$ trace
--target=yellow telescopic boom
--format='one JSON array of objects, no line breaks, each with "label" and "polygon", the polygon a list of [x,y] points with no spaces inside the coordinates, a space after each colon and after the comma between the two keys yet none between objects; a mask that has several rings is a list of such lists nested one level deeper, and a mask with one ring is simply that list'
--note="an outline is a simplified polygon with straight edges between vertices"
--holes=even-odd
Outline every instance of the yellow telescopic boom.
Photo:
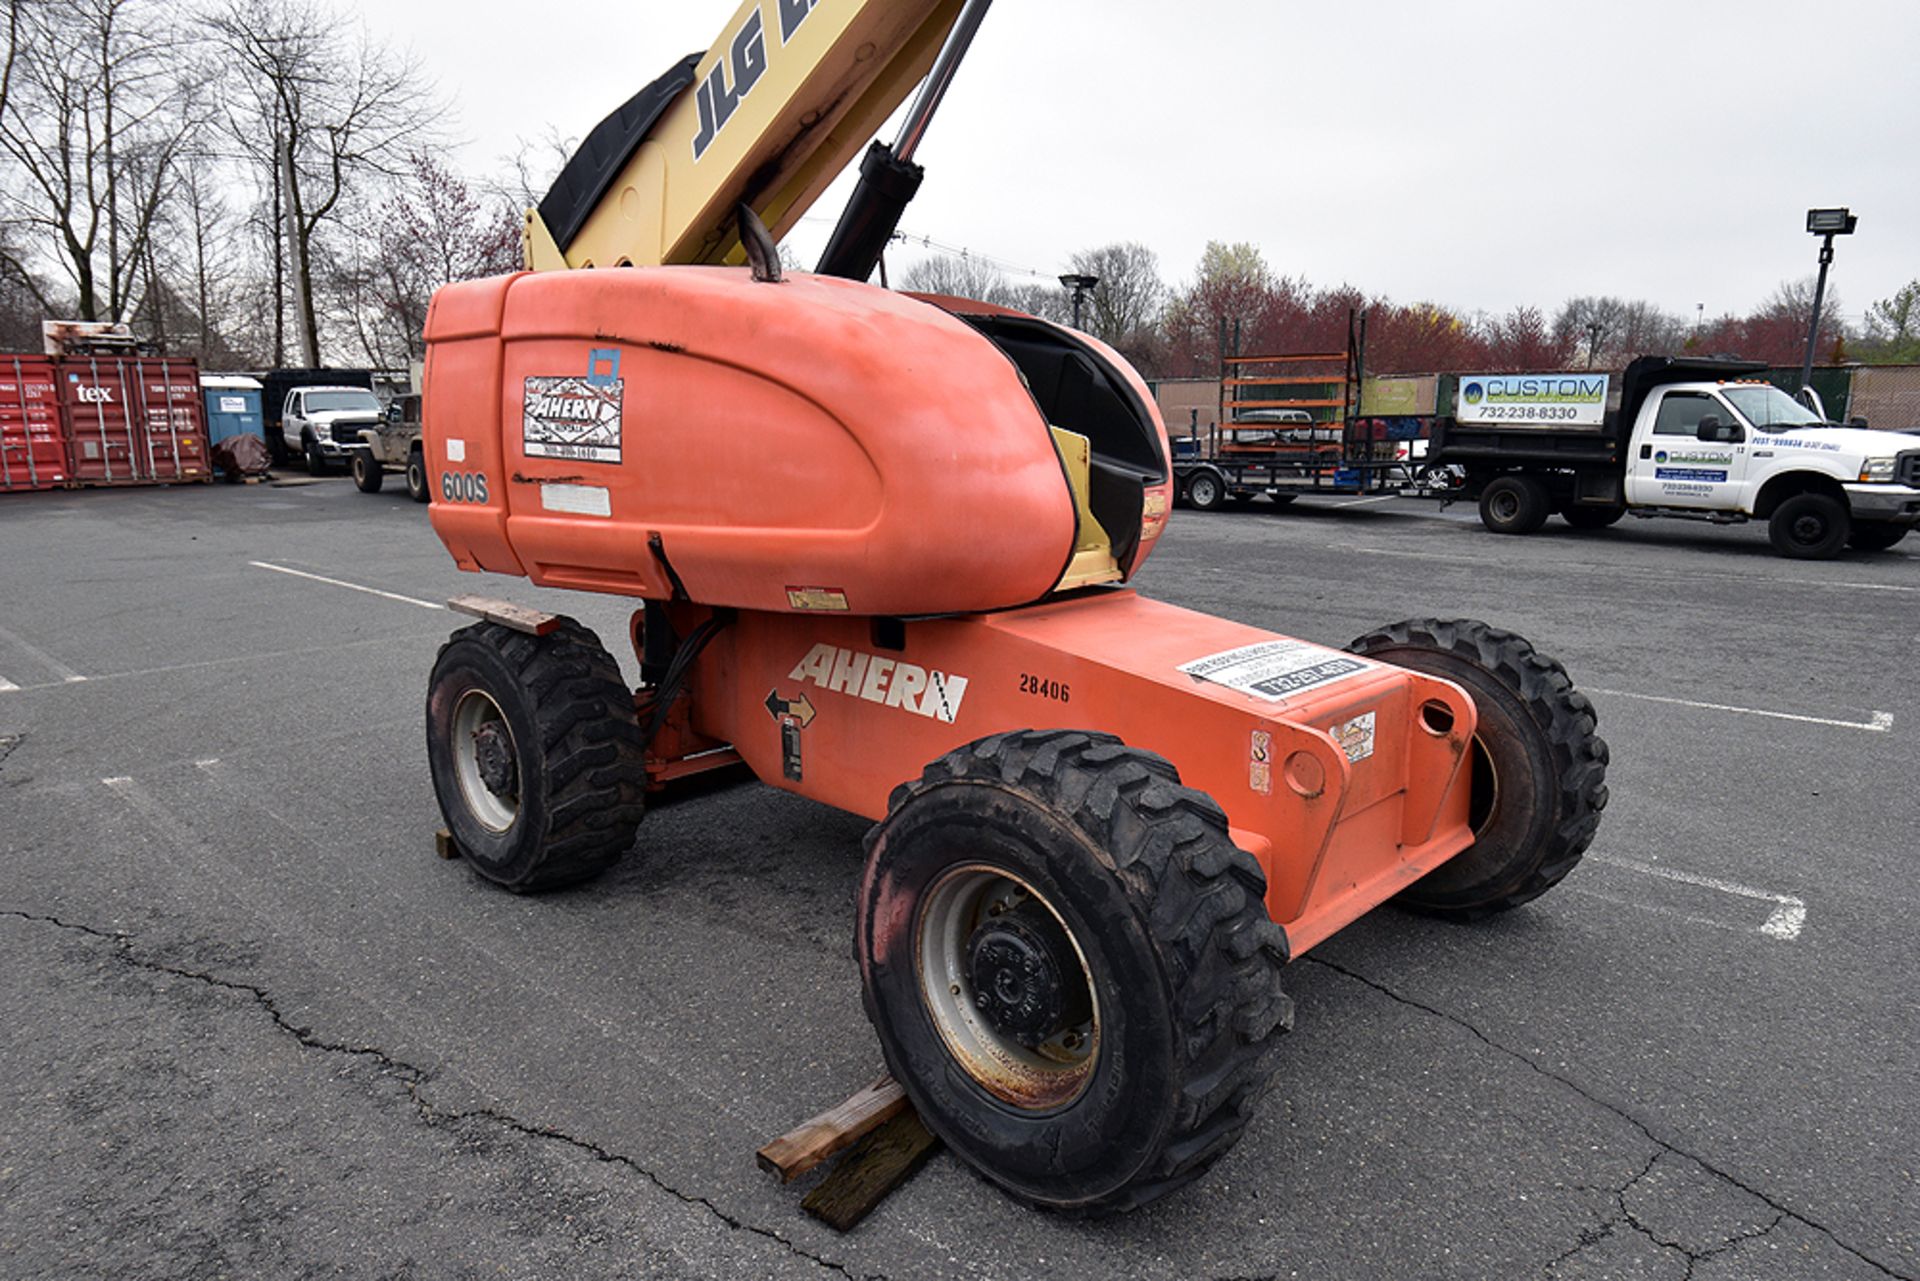
[{"label": "yellow telescopic boom", "polygon": [[739,263],[746,261],[735,212],[741,202],[751,207],[777,239],[785,235],[931,69],[964,6],[962,0],[746,0],[707,53],[678,65],[594,129],[540,206],[527,212],[523,248],[528,269]]}]

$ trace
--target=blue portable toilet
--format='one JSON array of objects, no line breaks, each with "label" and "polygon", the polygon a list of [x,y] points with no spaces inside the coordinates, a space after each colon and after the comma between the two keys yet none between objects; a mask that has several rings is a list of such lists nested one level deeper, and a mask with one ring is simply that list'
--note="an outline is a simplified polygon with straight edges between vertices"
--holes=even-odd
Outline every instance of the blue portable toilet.
[{"label": "blue portable toilet", "polygon": [[262,384],[254,378],[240,375],[202,374],[200,381],[206,413],[209,452],[224,438],[250,433],[265,442],[262,408]]}]

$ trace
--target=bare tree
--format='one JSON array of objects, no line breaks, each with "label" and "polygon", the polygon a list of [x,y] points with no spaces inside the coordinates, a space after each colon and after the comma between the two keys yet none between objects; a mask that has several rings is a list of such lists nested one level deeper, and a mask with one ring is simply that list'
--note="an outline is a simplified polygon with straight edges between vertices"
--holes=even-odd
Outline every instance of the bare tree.
[{"label": "bare tree", "polygon": [[372,175],[397,176],[408,150],[427,141],[442,112],[415,59],[382,46],[364,31],[349,35],[338,17],[316,0],[230,0],[206,22],[243,73],[230,88],[227,116],[237,138],[255,159],[271,197],[281,202],[274,221],[286,240],[286,285],[291,291],[304,361],[319,365],[323,345],[314,269],[328,233],[342,226],[359,195],[355,186]]},{"label": "bare tree", "polygon": [[962,254],[937,254],[917,261],[901,276],[904,289],[917,292],[965,298],[1002,306],[1017,306],[1017,297],[1005,274],[998,268],[974,256]]},{"label": "bare tree", "polygon": [[[12,6],[5,111],[0,116],[0,151],[19,178],[14,220],[35,238],[20,250],[56,263],[73,288],[76,309],[83,320],[126,317],[151,280],[152,235],[179,171],[182,156],[205,118],[195,83],[180,74],[184,40],[166,6],[153,0],[71,0],[63,5]],[[6,263],[18,280],[35,281],[29,261],[14,255]],[[33,285],[43,307],[52,302],[40,286]]]},{"label": "bare tree", "polygon": [[1122,347],[1158,323],[1169,293],[1160,273],[1158,256],[1148,247],[1137,242],[1120,242],[1074,253],[1072,263],[1074,272],[1097,277],[1099,282],[1089,294],[1090,309],[1085,318],[1089,332],[1110,344]]}]

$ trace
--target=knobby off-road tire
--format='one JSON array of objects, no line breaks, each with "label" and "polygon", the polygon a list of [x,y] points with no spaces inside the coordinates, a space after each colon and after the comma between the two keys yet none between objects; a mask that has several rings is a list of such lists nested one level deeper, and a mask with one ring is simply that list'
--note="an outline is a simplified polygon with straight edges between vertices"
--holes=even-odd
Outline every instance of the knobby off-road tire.
[{"label": "knobby off-road tire", "polygon": [[384,468],[366,448],[353,451],[350,464],[352,478],[357,488],[364,493],[376,493],[381,490],[384,479]]},{"label": "knobby off-road tire", "polygon": [[427,704],[427,743],[432,780],[448,827],[465,859],[483,876],[517,892],[543,890],[585,880],[603,871],[632,846],[643,811],[644,768],[640,725],[617,666],[592,633],[569,618],[558,630],[538,639],[487,621],[459,630],[442,647],[434,667]]},{"label": "knobby off-road tire", "polygon": [[1568,525],[1576,529],[1588,531],[1609,527],[1621,520],[1626,515],[1626,507],[1620,506],[1570,505],[1562,510],[1561,515]]},{"label": "knobby off-road tire", "polygon": [[1470,764],[1474,772],[1470,816],[1476,836],[1472,846],[1398,895],[1396,901],[1432,913],[1470,918],[1509,909],[1534,899],[1565,878],[1590,845],[1609,795],[1605,780],[1610,751],[1596,732],[1597,715],[1590,701],[1574,688],[1563,666],[1516,635],[1477,621],[1424,619],[1397,623],[1368,633],[1347,646],[1351,652],[1452,681],[1472,695],[1479,717]]},{"label": "knobby off-road tire", "polygon": [[1863,521],[1854,521],[1847,539],[1848,545],[1856,550],[1867,551],[1887,551],[1902,541],[1909,531],[1909,527],[1896,525],[1883,521]]},{"label": "knobby off-road tire", "polygon": [[1551,513],[1551,500],[1546,488],[1538,481],[1528,476],[1504,475],[1489,483],[1482,492],[1479,502],[1479,513],[1484,526],[1492,532],[1507,534],[1530,534],[1543,527]]},{"label": "knobby off-road tire", "polygon": [[1231,843],[1224,814],[1209,796],[1181,785],[1171,763],[1100,733],[1029,730],[988,738],[950,752],[893,793],[888,818],[873,831],[857,906],[856,952],[867,1010],[891,1068],[929,1127],[974,1169],[1027,1203],[1092,1216],[1135,1208],[1195,1179],[1239,1137],[1274,1071],[1279,1035],[1291,1027],[1292,1005],[1280,988],[1287,941],[1264,911],[1265,877],[1257,861]]},{"label": "knobby off-road tire", "polygon": [[1830,559],[1838,555],[1851,536],[1851,523],[1846,505],[1829,494],[1804,492],[1789,496],[1780,502],[1769,519],[1768,529],[1771,545],[1778,554],[1793,559]]}]

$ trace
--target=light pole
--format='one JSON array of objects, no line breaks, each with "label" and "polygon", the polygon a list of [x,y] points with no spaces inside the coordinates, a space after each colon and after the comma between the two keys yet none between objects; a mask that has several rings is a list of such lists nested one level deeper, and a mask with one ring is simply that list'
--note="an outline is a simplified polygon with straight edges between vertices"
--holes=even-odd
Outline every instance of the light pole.
[{"label": "light pole", "polygon": [[1599,338],[1604,326],[1601,321],[1592,321],[1585,327],[1589,336],[1589,352],[1588,366],[1589,370],[1594,366]]},{"label": "light pole", "polygon": [[1061,275],[1059,279],[1062,286],[1072,292],[1073,326],[1076,330],[1082,328],[1083,303],[1086,297],[1099,283],[1099,277],[1087,274],[1071,273]]},{"label": "light pole", "polygon": [[1800,380],[1801,395],[1809,388],[1828,271],[1833,259],[1833,241],[1835,236],[1853,234],[1859,220],[1845,207],[1808,210],[1806,228],[1809,233],[1824,237],[1818,258],[1819,268]]}]

